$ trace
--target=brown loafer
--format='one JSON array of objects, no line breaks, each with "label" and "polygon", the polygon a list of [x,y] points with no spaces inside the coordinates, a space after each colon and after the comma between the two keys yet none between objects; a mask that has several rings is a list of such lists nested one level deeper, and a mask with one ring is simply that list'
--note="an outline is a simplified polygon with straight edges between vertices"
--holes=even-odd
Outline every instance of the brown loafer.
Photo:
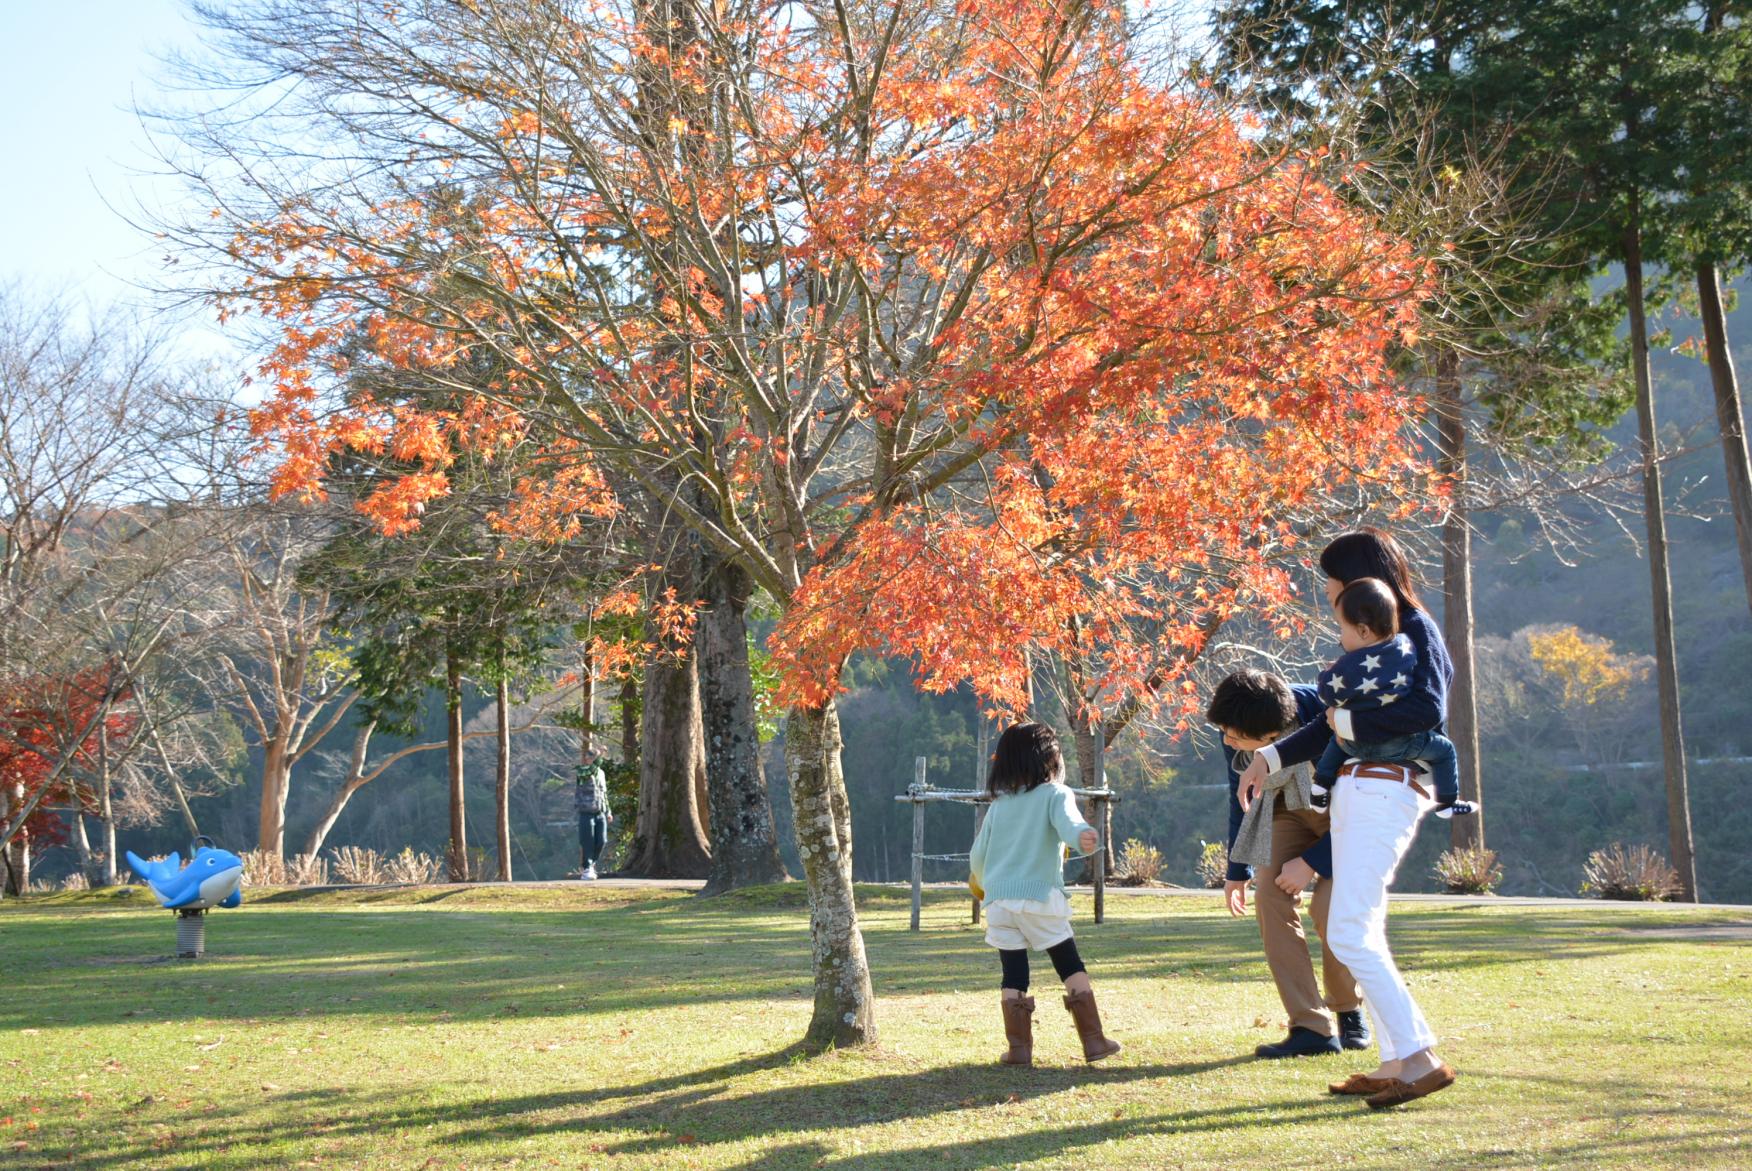
[{"label": "brown loafer", "polygon": [[1395,1106],[1422,1098],[1451,1086],[1457,1078],[1457,1072],[1444,1063],[1435,1070],[1412,1082],[1395,1079],[1385,1089],[1366,1098],[1367,1103],[1373,1110]]},{"label": "brown loafer", "polygon": [[1382,1092],[1394,1084],[1394,1079],[1377,1078],[1363,1073],[1354,1073],[1341,1082],[1328,1083],[1329,1094],[1340,1095],[1372,1095]]}]

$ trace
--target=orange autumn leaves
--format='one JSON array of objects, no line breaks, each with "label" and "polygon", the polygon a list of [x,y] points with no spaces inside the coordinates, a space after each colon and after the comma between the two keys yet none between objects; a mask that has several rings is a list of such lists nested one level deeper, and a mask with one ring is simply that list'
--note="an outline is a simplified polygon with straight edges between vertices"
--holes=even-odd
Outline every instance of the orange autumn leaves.
[{"label": "orange autumn leaves", "polygon": [[[1423,264],[1344,200],[1322,160],[1276,155],[1205,91],[1168,89],[1134,66],[1117,10],[1012,0],[956,7],[900,4],[896,45],[846,68],[867,47],[772,24],[743,29],[754,77],[726,126],[679,102],[660,151],[581,104],[517,105],[534,86],[491,86],[480,69],[464,70],[490,153],[475,161],[469,198],[443,207],[394,200],[350,218],[301,208],[296,226],[241,232],[237,252],[254,276],[246,302],[283,326],[264,372],[275,387],[253,422],[278,459],[277,492],[319,493],[331,462],[348,450],[390,457],[403,469],[361,504],[388,533],[416,527],[457,452],[519,453],[516,497],[497,522],[530,539],[563,540],[616,507],[610,482],[656,491],[672,471],[705,487],[718,546],[738,543],[784,612],[774,648],[788,701],[817,704],[835,692],[846,655],[866,649],[912,657],[927,687],[974,680],[994,703],[1018,705],[1025,656],[1076,656],[1105,700],[1172,696],[1173,665],[1197,655],[1215,622],[1238,610],[1275,617],[1290,594],[1284,554],[1342,498],[1355,503],[1409,475],[1405,399],[1387,364],[1422,292]],[[363,330],[377,362],[427,373],[447,394],[395,400],[343,392],[351,344]],[[686,95],[710,90],[711,57],[658,45],[630,20],[602,24]],[[466,375],[486,355],[493,374],[480,386]]]}]

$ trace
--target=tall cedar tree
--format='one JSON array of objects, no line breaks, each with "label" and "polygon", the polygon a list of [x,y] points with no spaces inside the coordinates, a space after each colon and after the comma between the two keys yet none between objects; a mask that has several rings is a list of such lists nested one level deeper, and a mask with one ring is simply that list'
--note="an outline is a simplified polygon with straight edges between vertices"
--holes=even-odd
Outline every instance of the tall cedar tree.
[{"label": "tall cedar tree", "polygon": [[1674,0],[1607,3],[1602,0],[1558,0],[1516,10],[1519,18],[1478,43],[1459,95],[1484,117],[1511,131],[1516,155],[1561,177],[1566,188],[1550,212],[1574,225],[1598,264],[1622,264],[1639,433],[1653,610],[1653,626],[1672,863],[1679,873],[1684,899],[1695,900],[1697,893],[1657,426],[1649,352],[1645,264],[1683,271],[1691,264],[1666,204],[1684,172],[1688,101],[1707,90],[1706,36],[1691,6]]},{"label": "tall cedar tree", "polygon": [[[1412,184],[1431,189],[1442,264],[1427,304],[1417,363],[1432,388],[1436,466],[1447,492],[1441,535],[1444,633],[1456,670],[1449,693],[1448,734],[1459,747],[1462,798],[1482,800],[1473,623],[1471,534],[1474,511],[1490,504],[1488,457],[1548,461],[1598,453],[1600,429],[1623,413],[1630,399],[1620,386],[1603,384],[1594,363],[1614,352],[1613,315],[1592,303],[1589,258],[1572,232],[1549,222],[1534,230],[1550,197],[1543,172],[1509,166],[1499,150],[1501,128],[1478,125],[1466,104],[1452,100],[1453,81],[1475,46],[1511,15],[1496,4],[1363,2],[1337,5],[1289,0],[1241,0],[1218,9],[1219,70],[1228,84],[1248,88],[1284,133],[1322,132],[1321,114],[1340,107],[1356,111],[1366,139],[1382,142]],[[1450,823],[1455,847],[1484,846],[1483,812]]]}]

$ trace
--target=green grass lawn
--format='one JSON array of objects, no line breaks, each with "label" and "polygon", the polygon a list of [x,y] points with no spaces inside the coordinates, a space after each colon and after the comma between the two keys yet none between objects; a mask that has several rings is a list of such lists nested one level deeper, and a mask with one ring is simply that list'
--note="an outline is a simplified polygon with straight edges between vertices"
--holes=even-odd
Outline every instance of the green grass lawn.
[{"label": "green grass lawn", "polygon": [[1325,1082],[1372,1064],[1372,1054],[1266,1064],[1242,1056],[1283,1028],[1251,921],[1231,922],[1209,899],[1117,897],[1107,925],[1078,925],[1109,1029],[1127,1048],[1112,1063],[1084,1067],[1042,956],[1035,1070],[1001,1069],[996,964],[957,896],[933,894],[922,935],[908,934],[905,892],[861,890],[879,1002],[880,1049],[804,1059],[788,1049],[808,1020],[807,921],[795,886],[707,900],[662,890],[473,888],[255,895],[242,909],[212,916],[205,961],[167,962],[174,922],[137,891],[44,897],[0,906],[0,1166],[126,1168],[302,1166],[829,1169],[1277,1167],[1727,1167],[1752,1165],[1752,935],[1743,911],[1608,906],[1398,905],[1393,914],[1395,948],[1462,1081],[1442,1096],[1381,1115],[1324,1093]]}]

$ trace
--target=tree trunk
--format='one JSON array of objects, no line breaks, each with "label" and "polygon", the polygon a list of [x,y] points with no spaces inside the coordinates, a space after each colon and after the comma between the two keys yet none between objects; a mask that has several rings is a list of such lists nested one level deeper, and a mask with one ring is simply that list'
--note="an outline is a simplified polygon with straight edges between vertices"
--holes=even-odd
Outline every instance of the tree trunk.
[{"label": "tree trunk", "polygon": [[508,681],[501,676],[497,684],[496,787],[495,791],[498,868],[498,881],[512,882],[512,867],[509,813],[510,773],[510,702]]},{"label": "tree trunk", "polygon": [[783,881],[788,877],[779,854],[769,793],[761,764],[745,615],[753,584],[741,567],[721,562],[706,579],[706,611],[700,617],[696,647],[699,665],[712,862],[704,893],[713,894],[741,887]]},{"label": "tree trunk", "polygon": [[69,808],[69,834],[74,844],[78,868],[89,886],[96,886],[98,878],[97,868],[90,842],[82,808],[78,801],[78,796],[76,791],[74,795],[75,804]]},{"label": "tree trunk", "polygon": [[697,798],[699,777],[704,765],[696,655],[690,653],[678,663],[669,653],[659,649],[646,665],[638,755],[640,787],[634,838],[624,872],[643,877],[704,878],[710,869],[709,847]]},{"label": "tree trunk", "polygon": [[[0,887],[7,895],[20,896],[28,892],[31,857],[28,831],[21,829],[5,848],[4,861],[5,875]],[[0,825],[4,825],[13,814],[24,807],[25,797],[22,780],[0,786]]]},{"label": "tree trunk", "polygon": [[259,807],[257,849],[278,859],[283,858],[284,847],[285,811],[289,789],[290,763],[284,734],[267,741],[264,745],[263,778]]},{"label": "tree trunk", "polygon": [[625,767],[637,771],[639,764],[639,731],[642,721],[640,717],[641,707],[640,683],[638,677],[630,673],[623,678],[617,702],[620,708],[620,723],[622,762]]},{"label": "tree trunk", "polygon": [[356,733],[347,776],[314,827],[303,852],[308,857],[314,857],[320,852],[327,835],[332,829],[353,794],[367,782],[364,776],[364,766],[375,725],[373,720],[362,725]]},{"label": "tree trunk", "polygon": [[470,880],[466,828],[462,725],[461,665],[454,648],[446,647],[446,664],[447,753],[450,829],[448,877],[451,882],[465,882]]},{"label": "tree trunk", "polygon": [[580,763],[588,763],[595,752],[595,739],[594,716],[597,685],[594,656],[586,644],[580,675],[580,716],[581,720]]},{"label": "tree trunk", "polygon": [[1679,876],[1683,900],[1694,902],[1698,899],[1674,631],[1669,561],[1657,444],[1657,431],[1644,304],[1640,229],[1637,198],[1633,193],[1629,222],[1622,238],[1643,475],[1653,606],[1653,625],[1668,809],[1671,862]]},{"label": "tree trunk", "polygon": [[100,724],[98,731],[99,820],[102,828],[103,852],[101,863],[101,885],[106,887],[118,885],[116,821],[113,805],[113,787],[109,760],[106,724]]},{"label": "tree trunk", "polygon": [[876,1043],[874,996],[854,898],[849,808],[841,767],[841,738],[837,710],[831,701],[821,708],[793,708],[787,719],[786,739],[790,785],[799,853],[802,858],[811,911],[814,987],[814,1009],[803,1047],[811,1051]]},{"label": "tree trunk", "polygon": [[[1455,671],[1448,693],[1447,735],[1456,745],[1459,769],[1459,796],[1464,800],[1481,803],[1481,770],[1475,678],[1475,650],[1467,479],[1466,429],[1457,351],[1445,346],[1436,359],[1435,397],[1438,437],[1438,471],[1451,483],[1453,494],[1442,532],[1444,607],[1444,636]],[[1453,818],[1450,823],[1450,842],[1455,849],[1482,848],[1486,840],[1482,804],[1472,816]]]},{"label": "tree trunk", "polygon": [[1713,262],[1699,262],[1696,273],[1707,360],[1713,388],[1726,469],[1726,479],[1749,606],[1752,607],[1752,462],[1749,458],[1742,405],[1727,335],[1719,271]]}]

